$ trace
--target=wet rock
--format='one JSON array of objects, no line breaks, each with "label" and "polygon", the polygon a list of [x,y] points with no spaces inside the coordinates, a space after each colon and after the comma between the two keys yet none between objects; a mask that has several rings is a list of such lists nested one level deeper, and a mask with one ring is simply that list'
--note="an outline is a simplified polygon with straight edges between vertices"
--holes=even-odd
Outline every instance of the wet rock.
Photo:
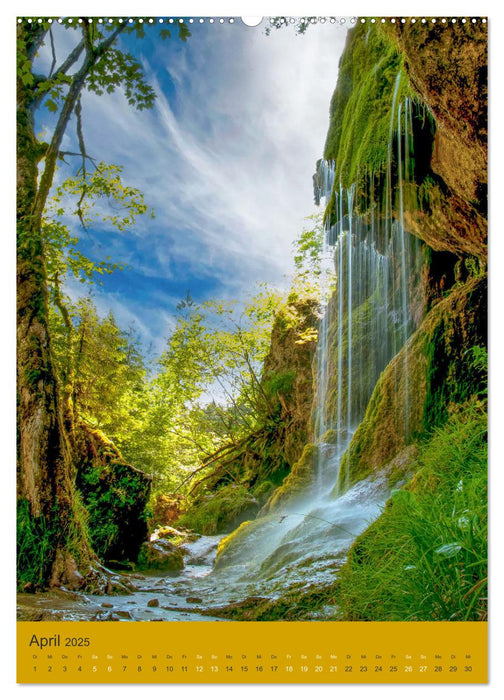
[{"label": "wet rock", "polygon": [[129,583],[122,580],[112,579],[107,582],[106,591],[105,591],[107,595],[130,595],[132,591],[132,588]]},{"label": "wet rock", "polygon": [[186,602],[189,603],[201,603],[203,602],[201,598],[197,597],[190,596],[186,598]]},{"label": "wet rock", "polygon": [[103,608],[113,608],[113,604],[106,602],[105,602],[101,604],[102,609]]},{"label": "wet rock", "polygon": [[133,617],[129,611],[123,610],[116,610],[115,613],[119,618],[133,620]]},{"label": "wet rock", "polygon": [[69,577],[68,587],[73,590],[78,590],[82,588],[87,584],[84,577],[78,570],[74,570]]},{"label": "wet rock", "polygon": [[148,607],[159,607],[159,600],[156,598],[149,600],[147,604]]},{"label": "wet rock", "polygon": [[142,545],[138,561],[139,566],[148,569],[163,569],[169,571],[181,571],[184,567],[183,553],[180,548],[173,544],[167,539],[161,538],[153,542],[146,542]]},{"label": "wet rock", "polygon": [[129,571],[133,572],[135,569],[135,565],[133,562],[129,561],[108,560],[106,564],[115,570],[124,571]]},{"label": "wet rock", "polygon": [[200,535],[184,528],[178,529],[167,525],[157,528],[150,537],[150,541],[156,541],[160,539],[166,539],[171,540],[173,544],[179,545],[184,543],[193,542],[199,539]]},{"label": "wet rock", "polygon": [[17,610],[17,621],[58,621],[63,619],[63,612],[61,611],[47,609],[46,610],[24,605],[18,605]]}]

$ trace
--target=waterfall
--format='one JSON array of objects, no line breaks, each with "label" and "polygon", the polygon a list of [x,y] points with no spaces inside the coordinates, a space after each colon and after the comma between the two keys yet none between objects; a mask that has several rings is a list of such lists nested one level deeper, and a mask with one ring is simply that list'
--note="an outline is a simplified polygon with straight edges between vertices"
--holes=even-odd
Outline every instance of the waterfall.
[{"label": "waterfall", "polygon": [[415,327],[415,290],[423,260],[420,241],[405,230],[405,189],[411,180],[414,163],[412,102],[407,98],[396,105],[400,72],[395,83],[386,162],[382,179],[383,197],[376,197],[377,175],[369,173],[367,187],[352,185],[346,188],[334,182],[336,168],[333,162],[319,161],[316,181],[319,186],[318,196],[326,201],[324,256],[332,255],[334,271],[334,291],[329,299],[325,290],[319,332],[319,345],[317,353],[316,425],[315,436],[319,445],[317,471],[317,484],[324,484],[324,455],[328,452],[324,436],[334,430],[337,453],[346,455],[336,468],[328,466],[339,494],[350,486],[350,439],[363,417],[371,395],[381,373],[396,354],[403,348],[403,382],[404,406],[402,431],[408,437],[410,404],[409,398],[407,341]]}]

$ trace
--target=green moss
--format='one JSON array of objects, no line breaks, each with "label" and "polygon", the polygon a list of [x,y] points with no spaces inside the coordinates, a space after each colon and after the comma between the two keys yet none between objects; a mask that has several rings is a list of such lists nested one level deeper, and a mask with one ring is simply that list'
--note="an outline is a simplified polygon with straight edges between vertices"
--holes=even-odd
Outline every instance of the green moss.
[{"label": "green moss", "polygon": [[409,444],[428,435],[434,428],[442,426],[448,417],[451,406],[465,401],[473,396],[484,398],[486,389],[484,366],[486,334],[486,299],[487,281],[485,276],[471,279],[433,307],[407,345],[392,360],[382,373],[375,387],[363,418],[342,460],[339,489],[348,481],[353,483],[385,467]]},{"label": "green moss", "polygon": [[274,510],[281,505],[283,507],[287,504],[293,502],[306,493],[312,482],[314,465],[316,461],[318,453],[318,446],[311,444],[307,444],[304,448],[301,458],[294,465],[280,487],[276,489],[261,511],[261,515]]},{"label": "green moss", "polygon": [[151,480],[147,475],[125,463],[120,454],[111,441],[97,431],[86,428],[80,430],[78,437],[81,442],[80,452],[82,459],[78,466],[76,483],[83,507],[87,513],[88,530],[93,549],[98,556],[104,560],[135,561],[142,543],[147,538],[147,505],[150,494]]},{"label": "green moss", "polygon": [[346,187],[357,181],[366,173],[378,173],[383,169],[387,160],[394,91],[397,87],[396,104],[412,94],[403,64],[403,59],[395,43],[385,36],[377,25],[359,25],[348,34],[347,45],[340,62],[338,84],[331,102],[330,113],[330,125],[324,151],[324,159],[336,161],[336,183],[341,182]]},{"label": "green moss", "polygon": [[274,490],[275,490],[276,486],[273,482],[267,480],[260,482],[252,489],[252,494],[258,501],[261,506],[266,502],[271,495]]},{"label": "green moss", "polygon": [[258,501],[244,486],[236,485],[227,485],[214,493],[201,496],[186,513],[177,520],[177,527],[179,526],[191,529],[201,534],[209,535],[224,532],[234,528],[242,521],[249,518],[256,513],[259,507]]},{"label": "green moss", "polygon": [[[440,426],[447,420],[450,403],[462,403],[474,395],[483,398],[486,394],[486,326],[487,316],[486,303],[487,281],[485,275],[471,279],[468,284],[458,289],[438,307],[445,311],[431,331],[427,348],[428,366],[428,390],[423,418],[425,431]],[[461,293],[464,297],[462,305],[460,298]]]},{"label": "green moss", "polygon": [[153,570],[151,569],[170,571],[181,571],[184,567],[183,551],[177,546],[168,540],[160,539],[154,542],[147,542],[142,545],[138,557],[138,568],[146,570]]},{"label": "green moss", "polygon": [[296,377],[296,370],[292,369],[286,369],[288,370],[272,372],[274,371],[267,372],[262,383],[265,394],[269,397],[276,397],[280,392],[285,398],[290,398]]},{"label": "green moss", "polygon": [[252,521],[248,520],[243,522],[232,532],[221,540],[218,545],[215,564],[215,568],[217,569],[227,565],[231,562],[235,554],[241,555],[241,545],[248,540],[249,536],[264,525],[264,518]]},{"label": "green moss", "polygon": [[319,587],[315,585],[297,584],[284,591],[282,595],[273,599],[254,596],[236,603],[208,610],[209,614],[237,621],[271,621],[314,620],[334,619],[334,610],[327,610],[327,597],[332,594],[332,590],[325,587]]}]

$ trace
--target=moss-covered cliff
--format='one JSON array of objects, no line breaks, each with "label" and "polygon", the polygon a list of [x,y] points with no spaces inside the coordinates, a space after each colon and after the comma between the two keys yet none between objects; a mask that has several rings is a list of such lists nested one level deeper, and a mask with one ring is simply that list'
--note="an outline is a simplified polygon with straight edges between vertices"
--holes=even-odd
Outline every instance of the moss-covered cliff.
[{"label": "moss-covered cliff", "polygon": [[[393,494],[382,516],[355,541],[339,574],[330,601],[339,607],[342,619],[486,619],[486,348],[487,338],[486,217],[487,155],[486,24],[401,23],[400,19],[383,27],[366,23],[351,31],[341,63],[338,85],[333,100],[325,157],[335,160],[336,180],[356,184],[359,216],[365,221],[384,215],[399,221],[406,231],[424,242],[424,263],[419,279],[418,327],[380,375],[361,421],[343,459],[336,492],[360,479],[386,470],[391,483],[408,483]],[[392,113],[401,92],[410,100],[414,166],[408,171],[400,161],[404,132]],[[377,112],[377,142],[375,150],[366,141],[374,126],[369,104]],[[325,216],[337,220],[334,193]],[[384,195],[391,204],[379,209]],[[390,124],[387,152],[385,126]]]},{"label": "moss-covered cliff", "polygon": [[[338,82],[331,104],[329,129],[324,154],[325,159],[336,162],[336,183],[346,186],[357,183],[365,210],[372,198],[383,196],[388,161],[396,162],[395,144],[391,142],[391,125],[397,129],[395,109],[408,96],[414,104],[412,126],[415,154],[414,175],[404,199],[406,228],[436,251],[449,251],[458,255],[469,255],[486,260],[487,131],[486,104],[487,29],[485,24],[401,23],[399,17],[395,24],[360,24],[349,33],[346,48],[341,60]],[[369,191],[369,178],[373,181],[373,196]],[[397,172],[392,168],[392,180],[397,179]]]},{"label": "moss-covered cliff", "polygon": [[[413,300],[410,313],[418,329],[401,350],[388,353],[394,357],[379,377],[366,410],[362,408],[362,394],[382,347],[372,335],[373,325],[366,325],[366,313],[374,313],[371,296],[359,307],[353,308],[352,329],[339,331],[335,319],[336,293],[328,308],[331,351],[327,354],[332,380],[327,400],[327,412],[335,423],[336,403],[346,405],[349,384],[352,389],[352,415],[364,415],[343,462],[350,468],[350,482],[387,465],[410,445],[447,419],[449,404],[460,402],[476,390],[481,379],[470,360],[473,348],[486,345],[486,187],[487,180],[486,117],[486,25],[403,23],[398,19],[395,24],[361,23],[349,33],[330,110],[330,125],[323,157],[334,163],[334,189],[327,206],[326,219],[339,220],[337,184],[354,187],[354,246],[359,237],[359,225],[381,250],[380,228],[391,232],[396,222],[424,243],[421,265],[411,274],[407,298]],[[338,302],[343,310],[343,324],[348,324],[346,297]],[[405,109],[410,109],[409,122],[401,122]],[[316,195],[321,191],[315,175]],[[346,363],[351,353],[351,366]]]},{"label": "moss-covered cliff", "polygon": [[[385,467],[409,445],[427,436],[433,428],[443,425],[450,413],[450,407],[484,391],[483,378],[472,353],[486,342],[487,300],[487,279],[484,275],[471,279],[436,304],[402,350],[385,369],[377,383],[363,419],[353,437],[343,462],[350,471],[351,483]],[[405,402],[411,407],[406,427],[404,410]]]}]

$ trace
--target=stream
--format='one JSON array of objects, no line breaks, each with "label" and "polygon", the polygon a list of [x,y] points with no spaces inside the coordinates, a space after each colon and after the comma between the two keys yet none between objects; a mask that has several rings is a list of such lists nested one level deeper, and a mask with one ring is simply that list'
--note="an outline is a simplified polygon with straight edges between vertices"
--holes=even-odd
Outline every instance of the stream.
[{"label": "stream", "polygon": [[[218,607],[236,604],[251,597],[277,599],[293,588],[302,591],[314,586],[328,586],[333,582],[352,542],[381,512],[389,493],[387,481],[383,476],[359,482],[341,496],[322,495],[309,497],[281,513],[256,520],[245,538],[231,545],[217,567],[214,566],[219,541],[227,535],[204,536],[186,545],[185,568],[178,573],[148,572],[126,574],[126,579],[132,591],[124,595],[90,595],[57,590],[35,594],[19,594],[18,599],[18,619],[175,621],[202,620],[220,620]],[[313,619],[331,619],[338,611],[333,608],[315,612]]]}]

